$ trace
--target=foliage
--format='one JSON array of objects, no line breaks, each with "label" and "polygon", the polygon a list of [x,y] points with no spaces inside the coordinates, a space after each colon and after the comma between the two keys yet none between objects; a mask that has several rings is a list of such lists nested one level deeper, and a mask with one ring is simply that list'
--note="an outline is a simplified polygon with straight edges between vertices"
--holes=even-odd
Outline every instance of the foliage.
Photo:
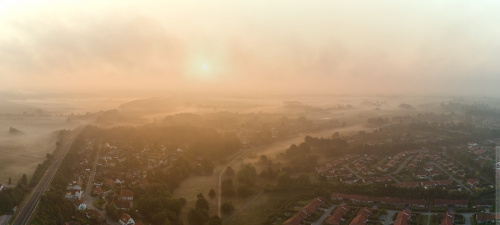
[{"label": "foliage", "polygon": [[208,224],[209,225],[222,225],[222,223],[221,219],[217,216],[214,216],[210,218]]},{"label": "foliage", "polygon": [[204,197],[202,193],[201,193],[197,195],[196,208],[196,209],[200,210],[204,210],[208,211],[209,210],[209,206],[208,202],[205,197]]},{"label": "foliage", "polygon": [[222,196],[227,196],[229,197],[234,196],[235,192],[234,190],[233,183],[232,179],[226,179],[221,182],[221,191]]},{"label": "foliage", "polygon": [[214,197],[215,199],[216,193],[214,189],[210,189],[209,193],[209,197],[213,199]]},{"label": "foliage", "polygon": [[187,220],[188,218],[188,224],[191,225],[202,225],[206,223],[209,219],[208,213],[206,211],[192,208],[188,213]]},{"label": "foliage", "polygon": [[232,203],[230,203],[226,202],[227,203],[223,203],[221,206],[221,212],[226,213],[224,214],[229,214],[233,212],[234,210],[234,205],[233,207]]},{"label": "foliage", "polygon": [[257,175],[257,174],[256,170],[254,166],[250,164],[245,164],[241,170],[239,171],[238,172],[237,176],[240,183],[252,186],[254,185],[254,181]]}]

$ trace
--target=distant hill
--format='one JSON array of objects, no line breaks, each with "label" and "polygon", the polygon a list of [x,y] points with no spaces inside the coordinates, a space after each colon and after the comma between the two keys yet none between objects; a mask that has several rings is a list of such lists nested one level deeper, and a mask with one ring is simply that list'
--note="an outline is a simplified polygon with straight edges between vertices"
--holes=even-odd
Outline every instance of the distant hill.
[{"label": "distant hill", "polygon": [[12,135],[21,135],[25,133],[15,128],[11,127],[9,129],[9,134]]}]

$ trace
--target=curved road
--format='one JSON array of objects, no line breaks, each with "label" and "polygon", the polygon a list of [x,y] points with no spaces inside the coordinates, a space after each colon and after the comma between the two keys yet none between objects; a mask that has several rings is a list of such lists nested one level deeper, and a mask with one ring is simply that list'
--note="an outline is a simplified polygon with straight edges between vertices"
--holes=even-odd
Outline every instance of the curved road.
[{"label": "curved road", "polygon": [[43,194],[48,187],[53,177],[71,146],[73,142],[83,129],[83,127],[80,127],[72,131],[68,135],[64,140],[61,148],[55,155],[55,159],[51,164],[48,169],[32,192],[28,199],[24,205],[20,210],[12,225],[24,225],[28,223],[32,216],[35,210],[38,205],[40,199]]}]

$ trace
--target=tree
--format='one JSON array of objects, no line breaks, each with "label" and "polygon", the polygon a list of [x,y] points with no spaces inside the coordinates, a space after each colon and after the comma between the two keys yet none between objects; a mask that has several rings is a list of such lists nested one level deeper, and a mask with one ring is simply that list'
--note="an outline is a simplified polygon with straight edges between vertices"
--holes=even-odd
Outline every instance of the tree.
[{"label": "tree", "polygon": [[210,218],[208,224],[209,225],[222,225],[222,223],[221,219],[217,216],[214,216]]},{"label": "tree", "polygon": [[239,196],[243,197],[247,197],[253,194],[255,192],[246,185],[240,185],[237,192]]},{"label": "tree", "polygon": [[200,193],[199,195],[198,193],[196,204],[196,209],[200,210],[204,210],[208,211],[209,210],[209,206],[208,202],[205,197],[204,197],[202,193]]},{"label": "tree", "polygon": [[18,185],[22,185],[27,186],[28,184],[28,180],[26,174],[23,174],[22,177],[19,182]]},{"label": "tree", "polygon": [[309,185],[310,183],[310,178],[308,174],[301,174],[296,180],[297,183],[301,185]]},{"label": "tree", "polygon": [[226,168],[225,175],[229,176],[233,176],[235,173],[232,167],[230,166],[229,166]]},{"label": "tree", "polygon": [[233,196],[235,192],[233,187],[233,183],[232,179],[226,179],[221,182],[221,191],[223,196],[229,196],[229,197]]},{"label": "tree", "polygon": [[221,206],[221,211],[226,214],[229,214],[233,212],[234,210],[234,205],[233,207],[232,203],[226,203],[228,202],[224,203]]},{"label": "tree", "polygon": [[204,223],[208,221],[209,218],[207,213],[202,210],[192,209],[188,212],[188,217],[187,217],[189,225],[201,225],[206,224]]},{"label": "tree", "polygon": [[184,198],[180,198],[178,199],[182,206],[185,206],[187,204],[187,200]]},{"label": "tree", "polygon": [[285,186],[291,183],[292,181],[292,180],[288,173],[284,171],[281,171],[278,176],[277,179],[279,185],[281,186]]},{"label": "tree", "polygon": [[215,190],[214,189],[210,189],[209,193],[209,197],[213,199],[216,195]]},{"label": "tree", "polygon": [[238,181],[244,184],[251,185],[255,184],[254,183],[254,179],[256,178],[257,174],[255,167],[250,164],[245,164],[242,169],[238,172]]},{"label": "tree", "polygon": [[153,216],[151,221],[153,225],[154,224],[163,225],[170,224],[170,220],[169,222],[167,214],[166,212],[161,212],[157,214],[156,214]]}]

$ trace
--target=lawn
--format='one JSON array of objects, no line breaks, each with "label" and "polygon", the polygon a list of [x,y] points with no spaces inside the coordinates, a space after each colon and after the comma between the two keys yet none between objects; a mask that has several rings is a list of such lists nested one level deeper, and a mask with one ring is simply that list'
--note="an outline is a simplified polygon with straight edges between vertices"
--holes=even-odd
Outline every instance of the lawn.
[{"label": "lawn", "polygon": [[274,192],[264,193],[257,198],[256,198],[254,202],[234,216],[230,217],[229,219],[224,221],[224,225],[232,225],[255,224],[261,224],[266,221],[269,217],[276,216],[284,221],[289,218],[284,216],[284,207],[290,200],[296,197],[306,195],[303,197],[310,195],[310,198],[305,199],[300,199],[299,201],[306,204],[310,202],[314,197],[311,192],[295,191],[290,191],[288,192]]}]

